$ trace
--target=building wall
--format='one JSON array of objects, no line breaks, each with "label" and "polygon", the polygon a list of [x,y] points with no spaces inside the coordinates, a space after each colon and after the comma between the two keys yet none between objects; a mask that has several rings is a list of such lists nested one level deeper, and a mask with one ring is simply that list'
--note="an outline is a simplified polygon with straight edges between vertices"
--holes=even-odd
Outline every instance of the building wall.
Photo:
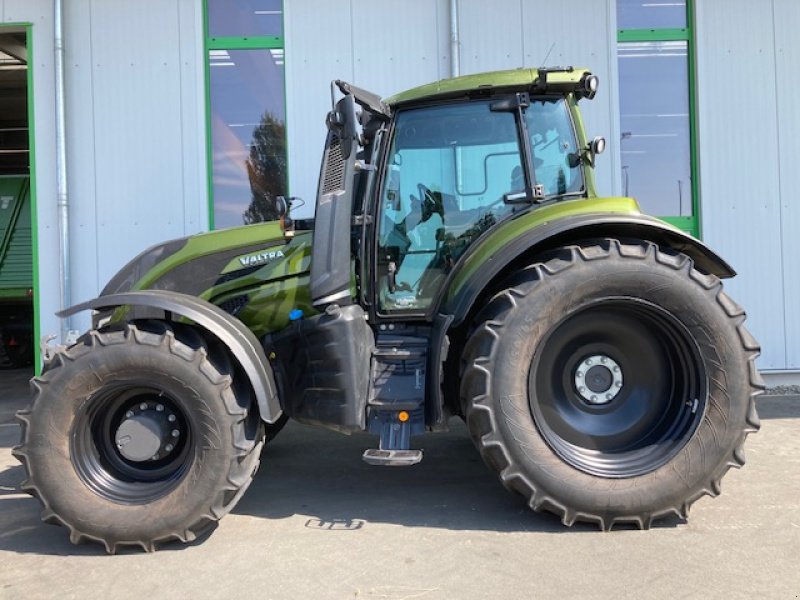
[{"label": "building wall", "polygon": [[[119,267],[149,244],[207,229],[206,142],[202,4],[200,0],[70,0],[65,2],[68,152],[72,224],[71,235],[74,302],[94,296]],[[757,12],[748,0],[696,0],[697,87],[703,238],[741,273],[727,288],[748,310],[750,328],[764,346],[760,366],[765,369],[800,369],[800,236],[800,206],[791,200],[792,166],[798,162],[800,124],[799,83],[790,69],[800,62],[800,5],[794,0],[766,0]],[[341,0],[285,0],[287,125],[289,134],[290,192],[313,206],[324,134],[323,118],[330,106],[329,81],[339,77],[384,95],[450,75],[449,0]],[[601,77],[601,93],[583,106],[590,135],[605,135],[610,148],[599,161],[598,186],[603,193],[620,194],[615,0],[576,0],[568,3],[545,0],[460,0],[461,72],[557,64],[587,66]],[[58,241],[55,172],[52,0],[0,0],[0,22],[33,23],[34,78],[39,249],[39,287],[42,333],[58,332]],[[78,329],[86,326],[85,315],[73,323]]]},{"label": "building wall", "polygon": [[757,11],[749,0],[698,0],[696,21],[699,137],[703,239],[726,258],[740,274],[726,285],[731,295],[748,310],[748,326],[762,345],[761,369],[800,369],[800,236],[800,205],[793,197],[793,170],[800,161],[800,83],[793,70],[800,62],[800,5],[794,0],[768,0],[760,3]]},{"label": "building wall", "polygon": [[[110,2],[99,0],[70,0],[64,3],[66,115],[73,303],[92,298],[122,265],[149,245],[207,229],[204,66],[201,3],[194,0],[138,0],[134,2]],[[39,289],[42,333],[56,333],[61,328],[53,313],[59,309],[58,229],[55,180],[53,2],[49,0],[0,0],[0,22],[33,22],[34,89],[38,215],[39,219]],[[72,326],[80,330],[88,324],[87,314],[75,318]]]}]

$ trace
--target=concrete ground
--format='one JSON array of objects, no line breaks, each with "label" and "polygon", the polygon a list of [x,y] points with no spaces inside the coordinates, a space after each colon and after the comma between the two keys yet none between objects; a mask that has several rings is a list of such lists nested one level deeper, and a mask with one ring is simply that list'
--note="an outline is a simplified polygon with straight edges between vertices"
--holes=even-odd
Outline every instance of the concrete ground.
[{"label": "concrete ground", "polygon": [[532,513],[504,490],[480,460],[460,423],[453,421],[453,432],[421,438],[427,456],[419,466],[403,469],[368,467],[359,458],[372,439],[364,436],[348,437],[291,424],[265,452],[261,471],[245,497],[208,537],[190,546],[169,545],[153,555],[134,551],[107,557],[97,545],[72,546],[64,529],[39,522],[39,502],[17,491],[24,473],[10,451],[20,435],[12,414],[24,403],[26,372],[0,373],[0,598],[252,598],[507,599],[516,598],[800,598],[800,397],[770,397],[760,400],[762,431],[748,440],[746,468],[728,473],[721,498],[698,501],[688,523],[671,520],[649,531],[626,530],[603,533],[583,524],[567,530],[551,515]]}]

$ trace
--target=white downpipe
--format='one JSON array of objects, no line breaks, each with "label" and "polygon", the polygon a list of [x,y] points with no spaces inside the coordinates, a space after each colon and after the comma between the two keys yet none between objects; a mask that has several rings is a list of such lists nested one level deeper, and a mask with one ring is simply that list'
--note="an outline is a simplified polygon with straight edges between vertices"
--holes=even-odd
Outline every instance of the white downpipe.
[{"label": "white downpipe", "polygon": [[[456,77],[460,75],[460,45],[459,34],[458,11],[458,0],[450,0],[450,68],[450,77]],[[460,147],[456,147],[454,157],[457,186],[459,190],[463,189],[463,159]]]},{"label": "white downpipe", "polygon": [[460,75],[460,46],[459,35],[458,12],[458,0],[450,0],[450,44],[451,48],[450,73],[450,77],[456,77]]},{"label": "white downpipe", "polygon": [[[56,145],[57,149],[56,163],[57,173],[57,204],[59,228],[59,274],[60,308],[64,309],[71,306],[70,246],[69,241],[69,206],[67,180],[66,160],[64,62],[63,25],[63,11],[62,0],[54,0],[55,40],[54,38],[55,56]],[[61,344],[67,344],[69,337],[71,318],[61,319]]]}]

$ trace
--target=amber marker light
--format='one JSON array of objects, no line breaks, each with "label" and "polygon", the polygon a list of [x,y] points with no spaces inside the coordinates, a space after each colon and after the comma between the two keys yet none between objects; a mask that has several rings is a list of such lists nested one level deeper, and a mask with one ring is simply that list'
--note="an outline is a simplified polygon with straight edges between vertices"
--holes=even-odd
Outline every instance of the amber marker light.
[{"label": "amber marker light", "polygon": [[406,411],[400,411],[398,414],[398,420],[401,422],[407,422],[409,419],[409,413]]}]

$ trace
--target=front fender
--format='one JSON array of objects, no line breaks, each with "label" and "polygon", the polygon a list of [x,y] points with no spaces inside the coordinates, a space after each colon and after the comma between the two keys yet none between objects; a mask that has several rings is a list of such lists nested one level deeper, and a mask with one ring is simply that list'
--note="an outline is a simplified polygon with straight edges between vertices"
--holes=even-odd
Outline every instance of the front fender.
[{"label": "front fender", "polygon": [[700,271],[723,278],[733,277],[736,273],[731,266],[703,243],[680,230],[656,218],[634,213],[607,213],[586,213],[563,217],[532,228],[498,245],[491,246],[491,240],[472,248],[449,278],[450,284],[438,309],[439,313],[454,316],[453,325],[458,325],[469,315],[476,300],[488,289],[496,287],[497,281],[509,275],[515,267],[527,265],[526,259],[532,261],[542,251],[582,240],[606,237],[647,240],[673,249],[689,256]]},{"label": "front fender", "polygon": [[180,293],[160,290],[145,290],[104,296],[79,304],[57,313],[62,318],[90,309],[106,309],[124,306],[137,306],[154,308],[189,319],[216,338],[227,347],[233,360],[237,361],[248,378],[256,398],[262,419],[268,423],[275,423],[282,414],[273,373],[263,349],[257,338],[243,323],[212,304],[196,297]]}]

